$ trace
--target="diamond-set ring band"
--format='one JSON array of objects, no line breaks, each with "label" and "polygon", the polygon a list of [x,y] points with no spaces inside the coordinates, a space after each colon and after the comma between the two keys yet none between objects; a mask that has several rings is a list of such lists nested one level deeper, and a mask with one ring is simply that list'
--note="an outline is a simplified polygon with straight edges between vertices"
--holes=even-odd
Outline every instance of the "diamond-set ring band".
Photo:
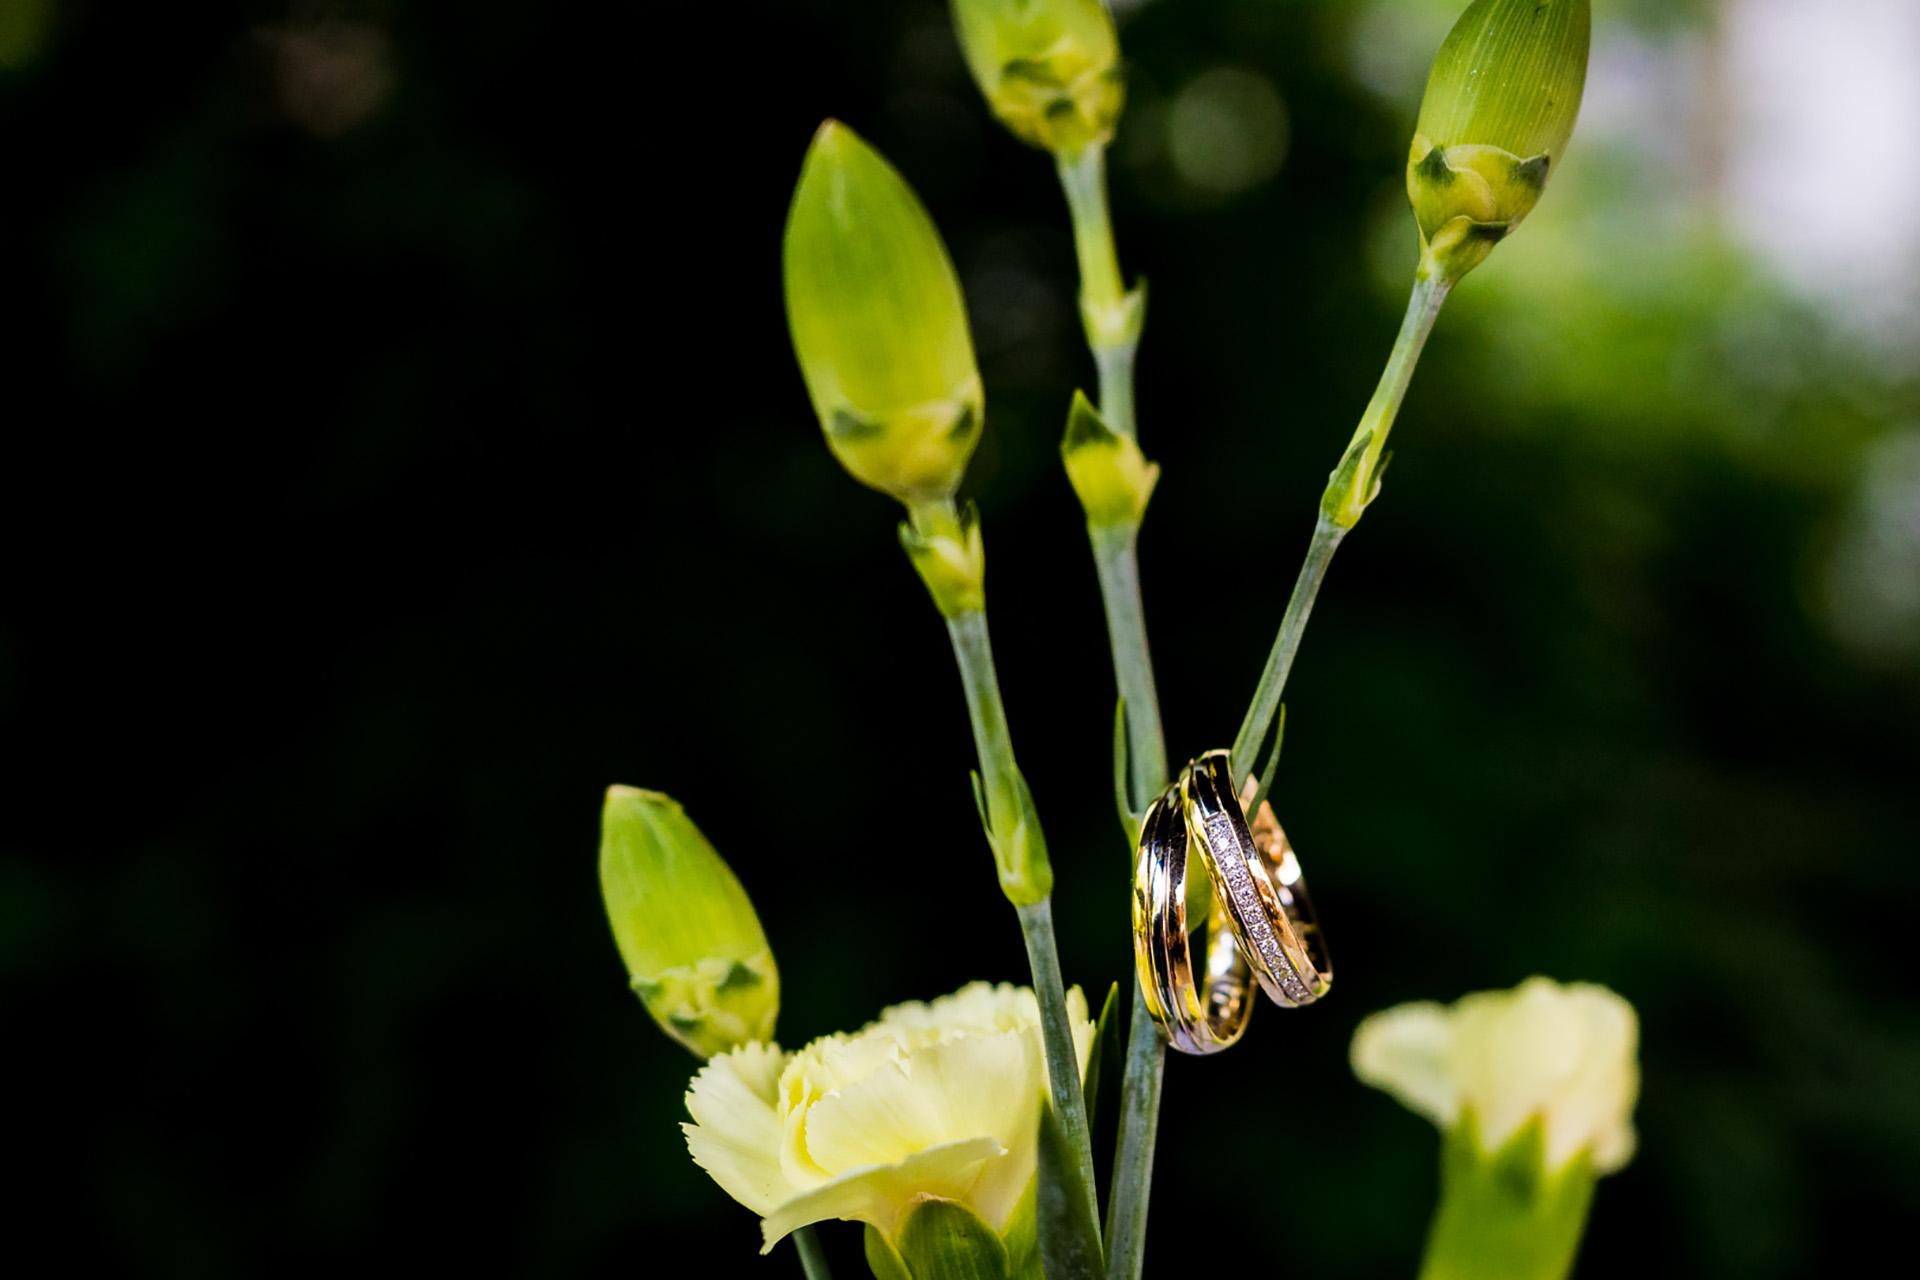
[{"label": "diamond-set ring band", "polygon": [[1316,1001],[1330,990],[1333,970],[1299,865],[1270,806],[1263,802],[1250,828],[1242,812],[1254,795],[1250,784],[1242,800],[1234,797],[1229,754],[1215,750],[1191,762],[1183,776],[1190,827],[1198,838],[1217,892],[1223,892],[1229,919],[1264,991],[1282,1007],[1299,1007]]}]

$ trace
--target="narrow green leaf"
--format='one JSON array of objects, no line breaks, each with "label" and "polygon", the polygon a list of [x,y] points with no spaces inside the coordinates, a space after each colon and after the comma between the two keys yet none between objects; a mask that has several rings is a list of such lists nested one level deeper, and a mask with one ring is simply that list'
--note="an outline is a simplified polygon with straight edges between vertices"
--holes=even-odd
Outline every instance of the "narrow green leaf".
[{"label": "narrow green leaf", "polygon": [[1343,528],[1351,528],[1372,498],[1373,476],[1363,473],[1369,447],[1376,432],[1367,428],[1357,433],[1330,478],[1322,498],[1321,511],[1329,520]]},{"label": "narrow green leaf", "polygon": [[1284,736],[1286,709],[1284,702],[1278,710],[1272,746],[1266,762],[1260,771],[1260,781],[1248,810],[1249,821],[1259,810],[1260,805],[1267,799],[1280,757]]},{"label": "narrow green leaf", "polygon": [[1047,1280],[1102,1280],[1105,1269],[1099,1224],[1083,1208],[1091,1203],[1092,1188],[1084,1186],[1084,1178],[1050,1102],[1043,1102],[1039,1136],[1038,1236],[1040,1252]]},{"label": "narrow green leaf", "polygon": [[1122,1077],[1125,1069],[1121,1024],[1124,1020],[1118,1013],[1119,985],[1111,985],[1096,1022],[1085,1081],[1084,1094],[1095,1170],[1109,1169],[1119,1122]]},{"label": "narrow green leaf", "polygon": [[1124,829],[1128,834],[1130,847],[1138,842],[1139,811],[1134,808],[1130,791],[1130,759],[1125,699],[1117,701],[1113,740],[1113,777],[1116,805]]},{"label": "narrow green leaf", "polygon": [[1013,830],[1001,833],[993,840],[1002,890],[1016,906],[1039,901],[1052,893],[1053,877],[1046,841],[1031,792],[1022,772],[1016,766],[1011,770],[1019,809]]},{"label": "narrow green leaf", "polygon": [[1001,1239],[1008,1252],[1010,1277],[1014,1280],[1046,1280],[1038,1247],[1037,1229],[1038,1174],[1030,1181],[1001,1234]]},{"label": "narrow green leaf", "polygon": [[1117,1069],[1119,1062],[1118,1030],[1114,1023],[1114,1014],[1118,997],[1118,983],[1111,985],[1095,1024],[1095,1033],[1090,1049],[1085,1079],[1084,1094],[1090,1119],[1097,1106],[1103,1086],[1104,1073]]}]

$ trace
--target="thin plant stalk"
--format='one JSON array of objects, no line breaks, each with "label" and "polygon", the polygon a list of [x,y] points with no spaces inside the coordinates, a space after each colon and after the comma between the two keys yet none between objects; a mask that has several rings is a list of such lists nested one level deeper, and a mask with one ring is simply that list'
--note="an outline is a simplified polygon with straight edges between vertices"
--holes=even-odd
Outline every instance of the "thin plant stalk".
[{"label": "thin plant stalk", "polygon": [[1118,690],[1125,707],[1132,809],[1139,813],[1166,786],[1168,770],[1157,694],[1143,612],[1136,544],[1137,529],[1121,525],[1089,531],[1103,600]]},{"label": "thin plant stalk", "polygon": [[[1052,923],[1050,896],[1016,908],[1028,954],[1041,1022],[1052,1105],[1078,1169],[1086,1200],[1082,1207],[1088,1222],[1098,1224],[1089,1129],[1077,1058]],[[1022,788],[1014,759],[1004,705],[998,685],[985,612],[977,609],[948,619],[948,629],[963,682],[990,814],[1016,813]]]},{"label": "thin plant stalk", "polygon": [[[1268,736],[1281,702],[1282,693],[1327,568],[1348,528],[1335,523],[1323,509],[1267,662],[1231,751],[1233,775],[1238,780],[1252,772],[1259,749]],[[1367,474],[1376,474],[1371,462],[1378,457],[1407,392],[1412,376],[1452,282],[1438,275],[1417,277],[1398,338],[1374,395],[1356,431],[1356,438],[1370,431]]]},{"label": "thin plant stalk", "polygon": [[807,1280],[833,1280],[824,1250],[812,1225],[806,1225],[796,1229],[792,1234]]},{"label": "thin plant stalk", "polygon": [[1335,552],[1347,531],[1322,514],[1318,519],[1310,544],[1256,692],[1231,749],[1231,765],[1235,781],[1245,778],[1254,768],[1256,755],[1269,732],[1280,703],[1281,696],[1318,593]]},{"label": "thin plant stalk", "polygon": [[1109,1280],[1131,1280],[1141,1274],[1161,1096],[1164,1077],[1165,1043],[1147,1006],[1136,974],[1121,1092],[1121,1112],[1112,1183],[1109,1189],[1106,1241]]},{"label": "thin plant stalk", "polygon": [[[1137,326],[1100,325],[1099,318],[1123,315],[1128,302],[1117,258],[1106,189],[1103,145],[1096,144],[1058,159],[1059,174],[1070,210],[1080,274],[1083,323],[1099,375],[1099,406],[1104,421],[1117,434],[1137,438],[1134,381]],[[1117,685],[1125,711],[1131,811],[1138,813],[1166,787],[1168,770],[1162,723],[1144,619],[1137,554],[1137,526],[1091,529],[1090,537],[1102,593]],[[1141,1275],[1166,1045],[1146,1006],[1136,975],[1121,1089],[1121,1113],[1104,1233],[1109,1280],[1134,1280]]]},{"label": "thin plant stalk", "polygon": [[[1121,1112],[1106,1220],[1106,1250],[1110,1280],[1128,1280],[1139,1275],[1143,1264],[1146,1222],[1164,1071],[1165,1044],[1144,1000],[1136,974],[1121,1088]],[[1167,766],[1157,695],[1142,608],[1134,528],[1093,529],[1091,537],[1105,608],[1117,682],[1125,710],[1132,809],[1137,813],[1166,786]]]},{"label": "thin plant stalk", "polygon": [[1119,315],[1128,303],[1116,252],[1107,197],[1103,144],[1093,143],[1075,153],[1058,155],[1057,168],[1070,210],[1081,282],[1081,314],[1099,374],[1099,409],[1110,430],[1131,438],[1136,435],[1133,376],[1137,336],[1121,337],[1101,331],[1095,317]]}]

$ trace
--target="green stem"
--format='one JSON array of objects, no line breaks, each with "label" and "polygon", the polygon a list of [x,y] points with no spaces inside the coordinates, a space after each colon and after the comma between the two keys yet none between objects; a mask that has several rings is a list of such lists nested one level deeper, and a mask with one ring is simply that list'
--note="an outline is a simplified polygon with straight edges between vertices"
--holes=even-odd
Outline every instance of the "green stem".
[{"label": "green stem", "polygon": [[791,1234],[798,1251],[807,1280],[833,1280],[823,1247],[813,1226],[807,1225],[798,1228]]},{"label": "green stem", "polygon": [[1498,1152],[1483,1150],[1476,1121],[1469,1111],[1443,1137],[1439,1205],[1431,1224],[1419,1280],[1475,1280],[1496,1275],[1504,1280],[1565,1280],[1573,1269],[1593,1199],[1596,1177],[1589,1156],[1579,1154],[1557,1172],[1546,1168],[1543,1132],[1538,1119],[1526,1126]]},{"label": "green stem", "polygon": [[[1165,1043],[1147,1008],[1136,977],[1121,1090],[1122,1110],[1108,1200],[1106,1246],[1109,1280],[1133,1280],[1141,1274],[1164,1065]],[[1135,528],[1109,528],[1090,531],[1103,596],[1117,682],[1125,706],[1132,807],[1142,809],[1167,786],[1167,761],[1140,594]]]},{"label": "green stem", "polygon": [[1006,714],[998,683],[985,610],[972,610],[947,619],[947,626],[964,688],[987,804],[987,820],[992,831],[1009,830],[1018,822],[1021,811],[1018,777]]},{"label": "green stem", "polygon": [[[1377,465],[1428,338],[1454,281],[1438,274],[1423,272],[1416,277],[1400,332],[1376,390],[1355,433],[1356,440],[1363,433],[1372,432],[1363,473],[1371,477],[1377,474]],[[1360,494],[1362,507],[1372,494]]]},{"label": "green stem", "polygon": [[1267,737],[1280,703],[1281,695],[1322,582],[1335,551],[1347,531],[1321,514],[1310,545],[1253,699],[1230,751],[1233,776],[1238,782],[1252,770],[1258,750]]},{"label": "green stem", "polygon": [[[1077,1056],[1056,945],[1049,897],[1043,892],[1034,900],[1016,904],[1026,945],[1041,1022],[1052,1104],[1076,1165],[1084,1203],[1080,1207],[1096,1236],[1098,1223],[1089,1130]],[[1031,840],[1042,840],[1014,760],[1007,721],[995,671],[985,612],[977,609],[948,619],[948,628],[964,685],[986,795],[990,830],[1010,834],[1022,820],[1033,825]]]},{"label": "green stem", "polygon": [[1127,343],[1093,349],[1099,376],[1099,405],[1104,420],[1116,433],[1131,437],[1136,436],[1137,426],[1134,399],[1134,370],[1136,343]]},{"label": "green stem", "polygon": [[1128,525],[1089,530],[1104,605],[1117,685],[1125,706],[1133,811],[1140,812],[1167,784],[1167,763],[1157,694],[1143,612],[1136,547],[1137,529]]},{"label": "green stem", "polygon": [[1078,1059],[1055,940],[1050,897],[1017,908],[1026,946],[1037,1002],[1040,1007],[1052,1105],[1076,1162],[1082,1215],[1097,1240],[1099,1223],[1088,1121]]},{"label": "green stem", "polygon": [[1164,1070],[1165,1044],[1146,1004],[1136,975],[1122,1088],[1122,1108],[1112,1184],[1109,1191],[1106,1244],[1109,1280],[1136,1280],[1142,1273],[1148,1208]]},{"label": "green stem", "polygon": [[[1106,191],[1103,147],[1094,144],[1075,155],[1058,156],[1059,174],[1071,213],[1081,280],[1081,314],[1098,372],[1101,415],[1113,432],[1137,438],[1134,372],[1142,299],[1127,297],[1117,259]],[[1117,684],[1125,708],[1132,809],[1141,810],[1166,787],[1168,769],[1161,718],[1143,613],[1136,547],[1137,527],[1091,529],[1090,534],[1106,615]],[[1141,1273],[1164,1065],[1165,1043],[1147,1010],[1136,978],[1122,1086],[1122,1110],[1105,1226],[1109,1280],[1135,1280]]]},{"label": "green stem", "polygon": [[1335,550],[1371,498],[1383,447],[1403,402],[1421,354],[1453,282],[1438,274],[1417,275],[1400,332],[1374,395],[1356,429],[1354,440],[1368,439],[1350,494],[1342,495],[1330,484],[1307,554],[1257,688],[1231,750],[1233,776],[1239,780],[1250,774],[1280,706],[1282,692],[1319,590]]},{"label": "green stem", "polygon": [[1091,144],[1077,153],[1056,155],[1060,179],[1069,205],[1080,275],[1082,320],[1099,373],[1101,414],[1111,430],[1130,438],[1136,435],[1133,383],[1138,317],[1131,313],[1138,303],[1127,295],[1118,263],[1107,196],[1103,144]]}]

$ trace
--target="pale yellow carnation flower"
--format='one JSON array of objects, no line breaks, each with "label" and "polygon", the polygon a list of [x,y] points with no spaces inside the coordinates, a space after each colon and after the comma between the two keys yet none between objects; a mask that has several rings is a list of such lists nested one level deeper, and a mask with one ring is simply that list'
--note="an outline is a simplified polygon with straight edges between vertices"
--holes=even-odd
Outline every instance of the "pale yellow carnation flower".
[{"label": "pale yellow carnation flower", "polygon": [[[799,1226],[827,1219],[860,1220],[893,1239],[902,1216],[920,1196],[961,1201],[996,1231],[1004,1231],[1036,1173],[1039,1109],[1048,1084],[1037,1005],[1030,989],[976,982],[938,1001],[896,1005],[858,1034],[825,1036],[790,1056],[773,1044],[755,1043],[712,1058],[693,1079],[685,1101],[694,1123],[683,1124],[692,1157],[725,1191],[762,1217],[763,1252]],[[1082,1074],[1094,1033],[1083,994],[1076,987],[1066,995]]]},{"label": "pale yellow carnation flower", "polygon": [[1589,1152],[1595,1172],[1607,1175],[1628,1163],[1636,1142],[1630,1116],[1639,1091],[1637,1018],[1631,1004],[1608,989],[1590,984],[1561,984],[1536,976],[1512,991],[1474,993],[1449,1007],[1428,1001],[1403,1005],[1366,1018],[1355,1033],[1351,1054],[1355,1075],[1450,1130],[1467,1111],[1474,1115],[1482,1148],[1497,1152],[1532,1117],[1542,1118],[1548,1171],[1557,1171],[1581,1151]]}]

